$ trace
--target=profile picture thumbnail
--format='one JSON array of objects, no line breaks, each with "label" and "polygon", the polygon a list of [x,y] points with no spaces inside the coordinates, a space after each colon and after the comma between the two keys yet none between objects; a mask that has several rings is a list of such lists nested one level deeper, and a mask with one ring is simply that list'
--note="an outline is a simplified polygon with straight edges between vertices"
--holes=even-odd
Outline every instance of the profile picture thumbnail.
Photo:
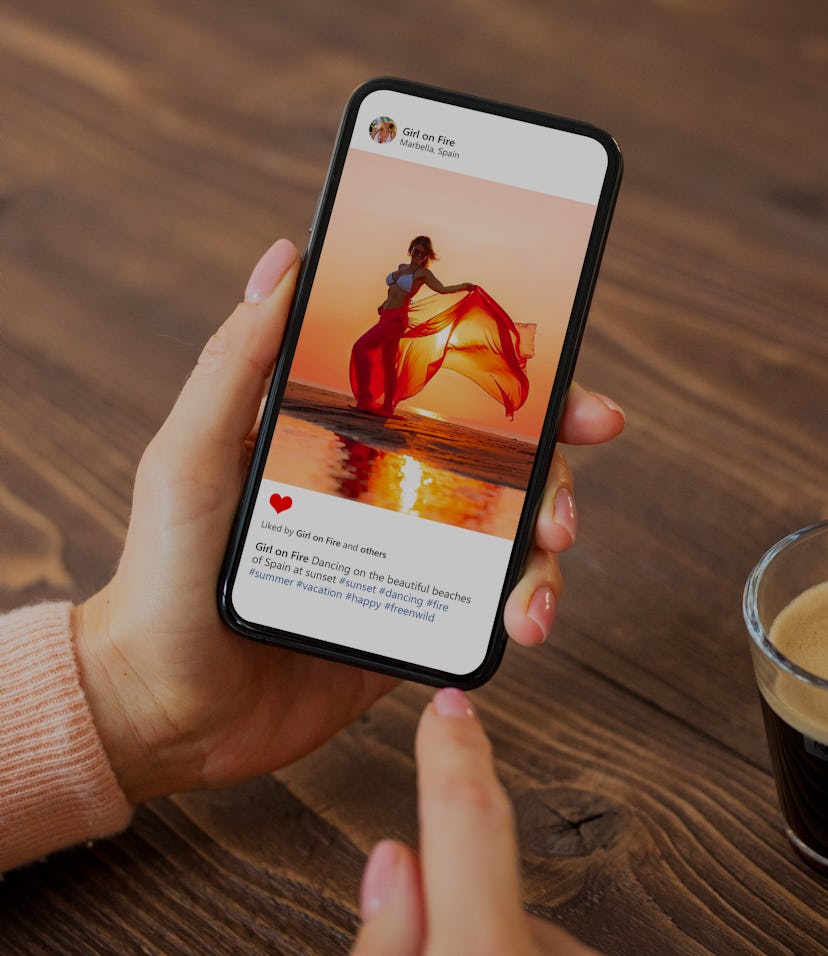
[{"label": "profile picture thumbnail", "polygon": [[381,116],[373,119],[369,126],[369,136],[373,141],[381,144],[390,142],[397,136],[397,126],[393,119],[387,116]]}]

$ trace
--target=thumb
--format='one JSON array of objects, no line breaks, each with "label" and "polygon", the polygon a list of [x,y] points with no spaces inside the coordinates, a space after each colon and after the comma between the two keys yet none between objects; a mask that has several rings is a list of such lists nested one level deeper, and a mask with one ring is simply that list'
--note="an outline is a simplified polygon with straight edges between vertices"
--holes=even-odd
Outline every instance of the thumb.
[{"label": "thumb", "polygon": [[420,956],[424,940],[424,911],[418,861],[414,852],[402,843],[386,839],[376,845],[370,855],[362,880],[360,906],[363,922],[351,956]]},{"label": "thumb", "polygon": [[236,454],[255,422],[264,387],[278,353],[296,281],[298,259],[295,247],[287,239],[279,239],[262,257],[250,277],[244,299],[206,344],[170,415],[162,429],[162,434],[177,445],[210,457],[234,448]]}]

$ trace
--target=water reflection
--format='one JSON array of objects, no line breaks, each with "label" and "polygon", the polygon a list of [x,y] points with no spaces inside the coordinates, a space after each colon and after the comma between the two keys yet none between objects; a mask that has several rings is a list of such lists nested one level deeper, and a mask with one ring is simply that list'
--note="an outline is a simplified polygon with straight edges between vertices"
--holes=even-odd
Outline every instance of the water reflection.
[{"label": "water reflection", "polygon": [[447,467],[417,458],[403,451],[375,448],[353,437],[283,414],[272,447],[270,460],[275,463],[266,470],[266,477],[323,493],[332,494],[387,509],[503,537],[513,538],[524,494],[514,489],[460,475]]}]

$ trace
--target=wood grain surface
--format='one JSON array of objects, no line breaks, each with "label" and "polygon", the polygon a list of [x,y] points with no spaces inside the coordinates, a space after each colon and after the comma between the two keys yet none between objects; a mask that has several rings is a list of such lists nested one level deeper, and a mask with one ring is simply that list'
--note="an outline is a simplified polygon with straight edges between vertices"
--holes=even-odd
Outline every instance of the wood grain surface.
[{"label": "wood grain surface", "polygon": [[[582,0],[578,2],[455,0],[412,9],[378,2],[233,2],[0,1],[0,606],[53,598],[83,599],[107,581],[121,551],[136,460],[164,417],[207,337],[237,302],[257,256],[280,234],[303,245],[342,107],[351,90],[370,75],[395,74],[586,120],[611,130],[625,151],[625,179],[579,364],[579,379],[618,400],[629,416],[624,437],[606,447],[571,449],[580,515],[580,541],[564,561],[566,588],[552,639],[538,651],[510,648],[498,677],[474,696],[519,816],[527,906],[609,954],[828,954],[828,886],[795,858],[782,833],[740,611],[742,582],[760,554],[783,533],[828,515],[828,113],[828,10],[822,0]],[[142,807],[127,833],[8,874],[0,887],[0,954],[346,953],[357,929],[357,888],[366,853],[381,836],[417,841],[412,737],[427,690],[403,685],[319,751],[293,767],[228,791],[180,795]]]}]

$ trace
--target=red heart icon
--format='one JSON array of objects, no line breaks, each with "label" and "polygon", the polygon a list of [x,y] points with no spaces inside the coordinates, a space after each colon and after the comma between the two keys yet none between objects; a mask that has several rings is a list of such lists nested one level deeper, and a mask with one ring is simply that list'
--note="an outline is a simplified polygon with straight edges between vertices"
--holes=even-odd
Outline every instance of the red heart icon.
[{"label": "red heart icon", "polygon": [[275,492],[269,499],[270,504],[278,514],[291,508],[293,502],[291,496],[282,496]]}]

